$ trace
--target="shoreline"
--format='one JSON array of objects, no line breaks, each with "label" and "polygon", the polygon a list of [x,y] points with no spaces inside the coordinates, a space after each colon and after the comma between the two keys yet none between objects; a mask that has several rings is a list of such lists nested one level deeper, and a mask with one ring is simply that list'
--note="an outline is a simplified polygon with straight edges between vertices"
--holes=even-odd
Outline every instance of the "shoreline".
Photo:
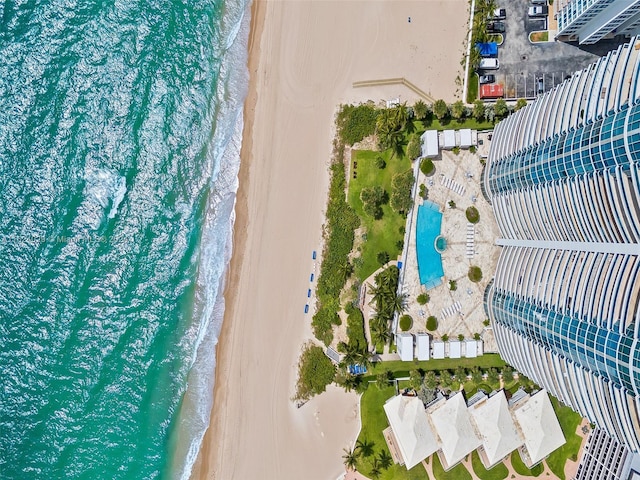
[{"label": "shoreline", "polygon": [[234,210],[235,217],[233,229],[233,252],[226,272],[225,309],[223,321],[216,349],[216,360],[213,404],[209,426],[204,436],[196,461],[193,466],[190,478],[215,478],[215,471],[212,471],[216,444],[216,432],[213,426],[221,423],[225,405],[228,396],[227,387],[223,373],[229,372],[230,344],[233,333],[233,319],[238,299],[238,288],[246,244],[246,236],[249,220],[248,204],[249,176],[253,143],[252,137],[257,96],[257,80],[255,76],[259,62],[260,40],[264,23],[265,12],[261,1],[253,0],[250,9],[250,26],[248,42],[248,59],[249,83],[243,111],[243,129],[237,192]]},{"label": "shoreline", "polygon": [[[244,108],[244,125],[233,237],[233,254],[227,270],[224,319],[216,351],[215,387],[211,419],[190,478],[225,480],[255,478],[287,480],[335,478],[344,471],[341,457],[345,447],[352,447],[359,429],[359,397],[334,386],[297,409],[291,400],[297,373],[297,361],[304,342],[311,338],[310,316],[303,313],[308,288],[315,288],[308,277],[315,267],[311,258],[312,249],[320,251],[335,130],[334,115],[338,104],[399,97],[410,104],[418,98],[406,87],[395,85],[353,89],[353,82],[369,79],[404,77],[434,97],[452,100],[460,58],[438,47],[437,39],[466,35],[467,4],[465,0],[437,0],[424,4],[409,1],[351,2],[275,2],[254,0],[251,6],[251,23],[248,45],[249,88]],[[430,20],[436,14],[443,18],[442,25],[432,27]],[[419,58],[434,58],[430,61],[416,62]]]}]

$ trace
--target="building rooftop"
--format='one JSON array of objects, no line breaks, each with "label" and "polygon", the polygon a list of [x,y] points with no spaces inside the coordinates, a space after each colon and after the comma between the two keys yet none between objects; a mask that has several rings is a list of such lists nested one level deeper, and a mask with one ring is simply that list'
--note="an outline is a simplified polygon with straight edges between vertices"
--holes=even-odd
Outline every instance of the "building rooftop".
[{"label": "building rooftop", "polygon": [[547,391],[543,389],[526,400],[523,405],[515,409],[514,414],[517,421],[520,425],[524,440],[525,454],[522,459],[529,466],[537,464],[553,451],[563,445],[566,441],[550,400]]},{"label": "building rooftop", "polygon": [[500,391],[491,397],[487,397],[469,408],[471,416],[477,428],[478,433],[482,440],[482,451],[480,457],[486,468],[490,468],[524,443],[523,439],[520,435],[512,418],[504,391]]},{"label": "building rooftop", "polygon": [[419,398],[399,395],[391,399],[383,406],[406,468],[410,469],[438,450],[438,445],[436,437],[430,426],[423,403]]},{"label": "building rooftop", "polygon": [[436,404],[430,412],[430,416],[434,429],[440,440],[442,455],[446,465],[443,465],[446,470],[450,468],[462,460],[467,455],[477,448],[482,444],[473,427],[470,416],[463,394],[459,393],[450,397],[448,401]]}]

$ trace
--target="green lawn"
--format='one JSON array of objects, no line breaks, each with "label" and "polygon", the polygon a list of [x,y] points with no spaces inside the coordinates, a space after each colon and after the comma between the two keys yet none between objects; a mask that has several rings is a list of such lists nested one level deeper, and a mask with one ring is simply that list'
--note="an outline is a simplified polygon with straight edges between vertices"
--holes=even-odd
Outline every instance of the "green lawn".
[{"label": "green lawn", "polygon": [[399,360],[379,362],[373,365],[370,370],[370,375],[372,378],[364,377],[372,381],[377,374],[389,370],[393,372],[396,377],[408,376],[408,372],[412,370],[421,369],[425,371],[434,370],[449,370],[453,371],[456,367],[461,366],[468,369],[477,366],[482,369],[486,369],[492,367],[500,369],[506,364],[498,354],[487,354],[474,358],[467,358],[453,359],[449,358],[441,359],[433,359],[426,361],[422,361],[404,362]]},{"label": "green lawn", "polygon": [[433,120],[424,124],[421,122],[416,122],[416,130],[420,133],[427,129],[431,130],[460,129],[467,128],[479,130],[486,130],[493,129],[495,125],[491,122],[486,121],[480,122],[477,121],[473,118],[467,118],[462,121],[460,121],[453,119],[446,120],[443,122],[438,121],[435,117]]},{"label": "green lawn", "polygon": [[[384,402],[395,395],[395,388],[391,387],[381,390],[374,385],[370,385],[361,398],[361,411],[362,429],[358,438],[360,441],[367,440],[374,443],[374,451],[376,456],[381,449],[388,451],[382,432],[389,425],[383,408]],[[423,466],[419,464],[409,471],[403,466],[393,465],[388,469],[382,471],[381,480],[430,480]],[[373,457],[366,459],[360,458],[356,469],[361,472],[366,476],[370,473]]]},{"label": "green lawn", "polygon": [[[382,206],[383,216],[379,221],[363,212],[363,206],[359,196],[363,188],[379,185],[391,196],[391,182],[394,175],[411,168],[411,162],[404,156],[400,158],[392,155],[391,149],[383,152],[365,151],[353,151],[352,162],[357,162],[357,178],[354,179],[352,173],[349,184],[348,201],[361,219],[363,225],[366,229],[366,241],[362,246],[362,263],[356,263],[355,270],[356,275],[359,279],[364,280],[380,267],[377,258],[378,253],[385,251],[389,254],[389,259],[395,259],[400,252],[397,243],[404,238],[399,230],[406,225],[406,219],[392,210],[388,204]],[[377,168],[375,160],[380,155],[386,163],[386,167],[382,169]]]},{"label": "green lawn", "polygon": [[469,72],[468,84],[467,103],[471,104],[478,98],[479,84],[479,78],[476,72],[471,68]]},{"label": "green lawn", "polygon": [[581,416],[570,408],[561,404],[555,397],[550,396],[553,405],[564,435],[566,440],[564,445],[550,454],[546,462],[552,472],[561,479],[565,479],[564,468],[567,458],[576,461],[582,438],[575,433],[577,428],[581,421]]},{"label": "green lawn", "polygon": [[472,477],[468,471],[463,464],[459,464],[450,470],[446,472],[444,470],[437,454],[435,454],[431,457],[433,462],[432,468],[434,476],[436,480],[472,480]]},{"label": "green lawn", "polygon": [[514,469],[519,475],[536,477],[542,474],[544,470],[544,465],[541,463],[535,466],[531,470],[526,467],[522,460],[518,451],[516,449],[511,455],[511,462]]},{"label": "green lawn", "polygon": [[508,477],[509,471],[506,466],[502,463],[498,464],[491,469],[487,470],[482,463],[478,454],[476,450],[472,454],[472,464],[474,473],[482,480],[502,480]]}]

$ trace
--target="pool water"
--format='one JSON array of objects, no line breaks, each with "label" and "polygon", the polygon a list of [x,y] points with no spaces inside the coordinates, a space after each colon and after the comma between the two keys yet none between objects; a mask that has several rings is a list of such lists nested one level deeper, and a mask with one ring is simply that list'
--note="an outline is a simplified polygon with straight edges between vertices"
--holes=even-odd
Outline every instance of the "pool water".
[{"label": "pool water", "polygon": [[436,250],[436,239],[438,239],[438,247],[442,252],[446,247],[446,241],[444,237],[440,237],[442,219],[442,215],[437,204],[426,200],[418,209],[416,225],[416,241],[417,259],[420,283],[428,289],[432,288],[442,283],[443,271],[441,254]]}]

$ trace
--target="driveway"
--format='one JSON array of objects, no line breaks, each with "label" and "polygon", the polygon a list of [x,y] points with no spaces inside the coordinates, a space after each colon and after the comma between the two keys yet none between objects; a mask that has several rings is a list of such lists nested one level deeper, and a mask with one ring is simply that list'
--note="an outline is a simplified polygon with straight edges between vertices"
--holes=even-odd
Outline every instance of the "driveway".
[{"label": "driveway", "polygon": [[[496,82],[505,85],[505,99],[513,99],[522,98],[533,99],[540,93],[538,87],[542,85],[542,91],[550,90],[576,71],[584,68],[624,41],[623,38],[602,42],[595,46],[590,45],[583,47],[576,44],[555,41],[531,44],[528,37],[530,32],[547,29],[547,18],[529,18],[528,13],[529,2],[521,0],[497,0],[497,5],[508,10],[505,25],[504,43],[499,47],[500,70],[490,72],[496,74]],[[553,14],[553,7],[549,6],[550,14]]]}]

